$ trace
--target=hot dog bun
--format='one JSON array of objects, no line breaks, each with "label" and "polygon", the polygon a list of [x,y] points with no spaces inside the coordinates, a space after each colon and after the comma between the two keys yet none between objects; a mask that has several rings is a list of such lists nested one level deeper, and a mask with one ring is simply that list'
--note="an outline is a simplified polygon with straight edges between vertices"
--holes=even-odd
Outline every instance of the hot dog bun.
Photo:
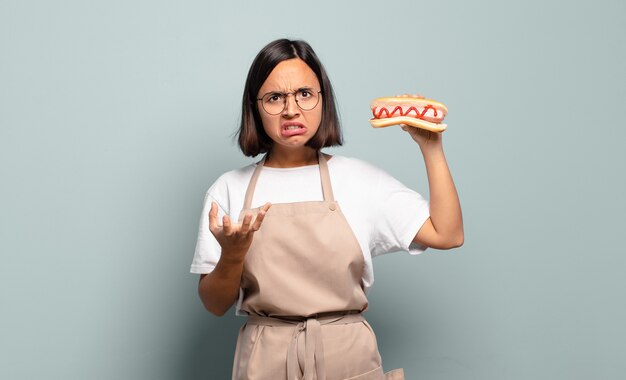
[{"label": "hot dog bun", "polygon": [[398,96],[396,97],[384,97],[375,99],[371,104],[371,109],[374,117],[370,121],[371,125],[376,128],[386,127],[393,125],[404,124],[438,133],[444,131],[448,126],[442,123],[448,111],[445,105],[437,101],[419,96]]}]

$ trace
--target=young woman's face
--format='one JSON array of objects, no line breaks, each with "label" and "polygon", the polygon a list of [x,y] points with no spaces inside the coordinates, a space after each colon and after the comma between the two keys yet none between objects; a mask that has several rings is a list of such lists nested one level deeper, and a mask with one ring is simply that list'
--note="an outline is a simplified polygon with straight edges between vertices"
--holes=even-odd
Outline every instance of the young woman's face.
[{"label": "young woman's face", "polygon": [[[264,130],[274,143],[286,148],[301,148],[313,137],[319,128],[322,116],[322,105],[319,82],[314,72],[300,57],[283,61],[276,66],[265,81],[257,94],[257,98],[264,98],[278,105],[278,111],[282,108],[281,98],[286,99],[286,105],[276,116],[267,112],[264,107],[275,113],[268,103],[262,100],[258,100],[258,107]],[[296,96],[300,99],[299,104],[305,108],[316,104],[314,108],[304,111],[296,102]],[[315,97],[317,97],[317,103],[307,103]]]}]

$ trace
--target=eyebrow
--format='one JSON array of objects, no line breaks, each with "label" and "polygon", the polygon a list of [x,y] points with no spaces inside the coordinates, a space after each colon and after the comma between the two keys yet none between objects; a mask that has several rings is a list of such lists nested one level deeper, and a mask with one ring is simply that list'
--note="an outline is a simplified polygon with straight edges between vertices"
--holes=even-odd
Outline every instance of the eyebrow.
[{"label": "eyebrow", "polygon": [[[277,91],[270,91],[268,92],[263,94],[261,97],[263,97],[269,94],[285,94],[285,92]],[[302,90],[313,90],[313,88],[309,86],[304,86],[295,90],[295,92]]]}]

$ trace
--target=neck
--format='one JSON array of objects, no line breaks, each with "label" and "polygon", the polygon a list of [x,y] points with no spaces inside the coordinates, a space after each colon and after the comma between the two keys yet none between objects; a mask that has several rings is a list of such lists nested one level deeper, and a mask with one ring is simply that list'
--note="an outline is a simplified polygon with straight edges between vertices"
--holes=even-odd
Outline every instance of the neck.
[{"label": "neck", "polygon": [[279,168],[285,168],[305,166],[318,164],[318,160],[317,151],[308,147],[304,147],[303,149],[293,150],[286,150],[275,147],[273,147],[266,157],[264,166]]}]

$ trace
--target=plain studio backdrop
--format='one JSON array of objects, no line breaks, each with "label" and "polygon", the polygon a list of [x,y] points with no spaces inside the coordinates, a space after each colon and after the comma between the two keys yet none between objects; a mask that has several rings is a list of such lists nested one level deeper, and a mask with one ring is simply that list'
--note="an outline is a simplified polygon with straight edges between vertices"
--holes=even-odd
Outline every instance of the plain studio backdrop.
[{"label": "plain studio backdrop", "polygon": [[626,169],[624,106],[626,102],[626,3],[622,1],[429,1],[285,1],[259,2],[191,1],[0,1],[0,363],[1,379],[229,379],[237,331],[244,320],[231,311],[220,319],[205,312],[197,295],[198,276],[189,274],[205,192],[220,173],[254,162],[241,154],[231,138],[238,125],[242,92],[247,71],[256,53],[271,40],[284,37],[309,41],[325,65],[336,91],[346,145],[326,152],[361,158],[384,169],[428,198],[425,168],[418,146],[398,127],[375,130],[368,123],[372,98],[414,92],[442,101],[449,107],[448,129],[443,136],[445,152],[462,202],[466,237],[464,247],[451,251],[429,250],[416,258],[402,252],[374,259],[376,279],[366,316],[376,331],[385,369],[404,367],[408,379],[448,380],[453,379],[616,379],[626,372],[626,257],[624,248]]}]

